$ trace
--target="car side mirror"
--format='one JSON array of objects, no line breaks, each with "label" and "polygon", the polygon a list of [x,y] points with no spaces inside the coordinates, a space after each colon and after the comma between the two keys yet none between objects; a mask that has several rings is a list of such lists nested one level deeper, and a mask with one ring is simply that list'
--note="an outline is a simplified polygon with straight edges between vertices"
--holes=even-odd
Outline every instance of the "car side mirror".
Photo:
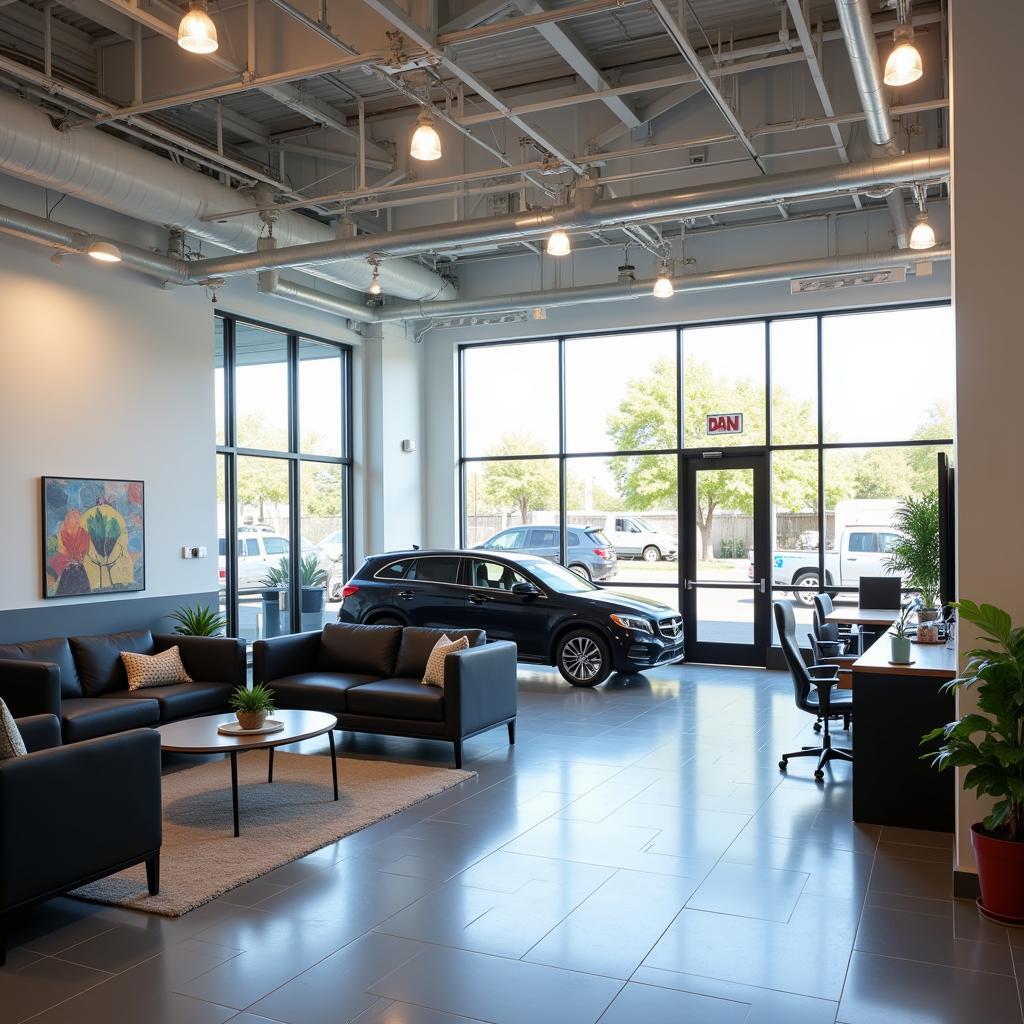
[{"label": "car side mirror", "polygon": [[519,596],[540,596],[540,591],[534,584],[527,582],[521,582],[512,585],[511,592]]}]

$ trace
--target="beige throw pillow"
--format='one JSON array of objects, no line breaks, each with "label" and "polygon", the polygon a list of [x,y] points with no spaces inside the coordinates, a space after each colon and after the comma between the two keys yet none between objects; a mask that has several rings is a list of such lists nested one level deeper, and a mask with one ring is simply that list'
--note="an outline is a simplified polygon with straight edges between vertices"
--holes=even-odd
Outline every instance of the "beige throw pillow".
[{"label": "beige throw pillow", "polygon": [[13,716],[4,701],[0,698],[0,761],[26,755],[27,749]]},{"label": "beige throw pillow", "polygon": [[147,655],[124,651],[120,655],[126,670],[130,691],[159,685],[192,682],[184,667],[178,646],[172,646],[165,651],[155,655]]},{"label": "beige throw pillow", "polygon": [[446,656],[457,651],[468,649],[469,641],[467,637],[463,636],[453,641],[446,635],[442,635],[434,646],[428,659],[422,684],[444,688],[444,669]]}]

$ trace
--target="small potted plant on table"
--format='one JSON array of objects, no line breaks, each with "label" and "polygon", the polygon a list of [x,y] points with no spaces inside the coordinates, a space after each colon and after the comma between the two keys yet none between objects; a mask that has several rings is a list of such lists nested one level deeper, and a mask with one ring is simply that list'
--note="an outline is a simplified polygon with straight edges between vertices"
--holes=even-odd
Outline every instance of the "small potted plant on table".
[{"label": "small potted plant on table", "polygon": [[894,623],[890,632],[891,642],[891,663],[896,664],[909,664],[911,660],[911,640],[909,634],[908,619],[911,613],[911,607],[909,604],[902,607],[900,616]]},{"label": "small potted plant on table", "polygon": [[233,693],[230,699],[230,706],[235,709],[237,720],[243,730],[256,730],[262,728],[268,716],[276,710],[273,691],[261,684],[254,684],[251,689],[240,685]]},{"label": "small potted plant on table", "polygon": [[924,736],[921,743],[943,739],[938,752],[924,755],[939,770],[955,766],[968,769],[963,780],[964,787],[996,799],[991,813],[981,822],[971,825],[971,839],[977,863],[981,893],[978,906],[982,914],[1002,923],[1024,926],[1024,627],[1014,627],[1008,613],[994,606],[965,600],[956,604],[961,620],[975,625],[990,646],[970,650],[963,674],[942,687],[947,690],[976,688],[978,710]]}]

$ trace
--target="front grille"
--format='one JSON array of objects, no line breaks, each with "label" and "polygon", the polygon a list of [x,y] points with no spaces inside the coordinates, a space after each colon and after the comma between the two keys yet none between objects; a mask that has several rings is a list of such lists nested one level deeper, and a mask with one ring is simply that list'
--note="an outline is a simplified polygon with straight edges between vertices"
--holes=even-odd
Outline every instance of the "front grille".
[{"label": "front grille", "polygon": [[682,636],[683,628],[683,620],[681,616],[676,616],[658,621],[658,626],[660,634],[664,637],[671,640],[675,640]]}]

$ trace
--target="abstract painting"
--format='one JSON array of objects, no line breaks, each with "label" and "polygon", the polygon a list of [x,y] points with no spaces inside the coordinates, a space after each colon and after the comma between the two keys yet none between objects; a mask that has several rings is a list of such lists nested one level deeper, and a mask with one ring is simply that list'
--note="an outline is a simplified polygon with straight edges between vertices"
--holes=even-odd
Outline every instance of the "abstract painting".
[{"label": "abstract painting", "polygon": [[145,590],[144,486],[143,481],[42,477],[44,598],[58,598]]}]

